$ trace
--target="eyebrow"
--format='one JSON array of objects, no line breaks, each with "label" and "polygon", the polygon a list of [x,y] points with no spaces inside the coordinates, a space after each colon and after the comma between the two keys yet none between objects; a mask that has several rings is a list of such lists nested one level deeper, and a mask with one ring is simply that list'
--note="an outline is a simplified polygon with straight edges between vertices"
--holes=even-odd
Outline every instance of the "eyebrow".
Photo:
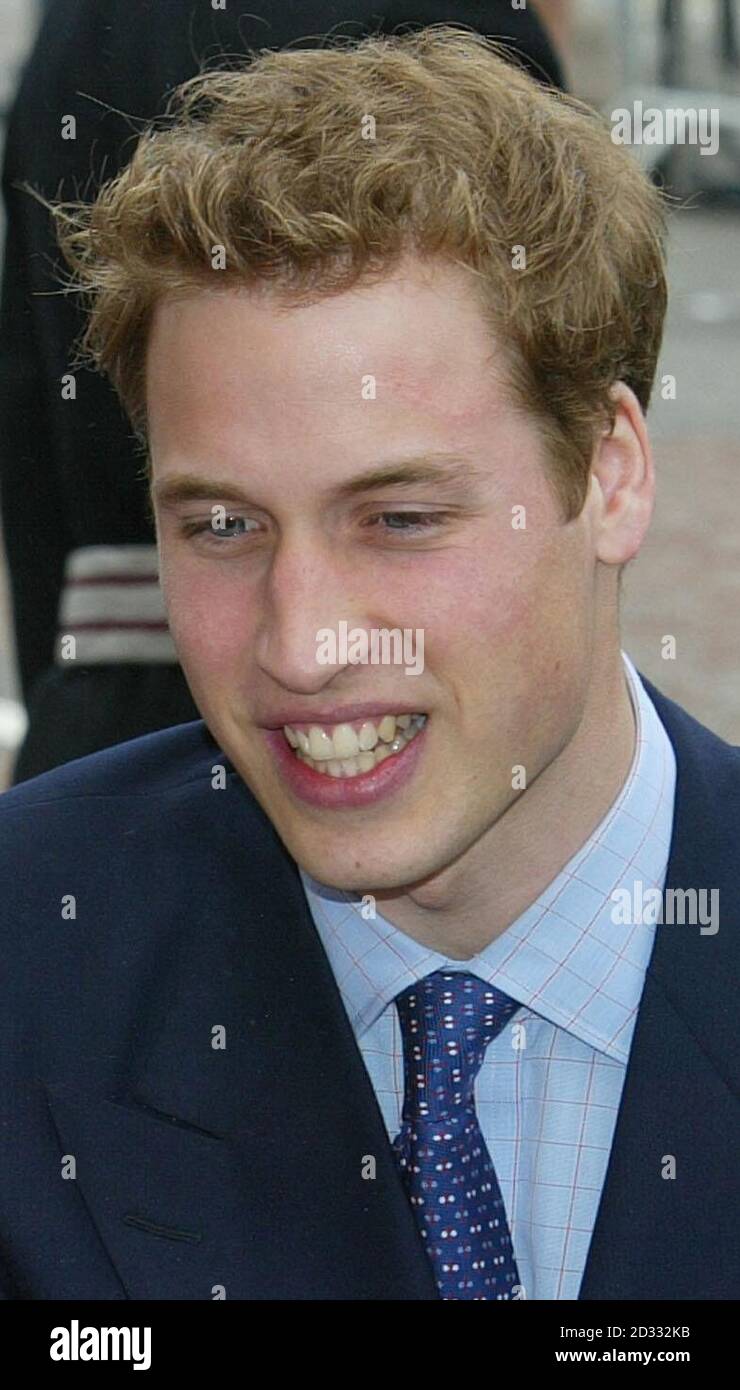
[{"label": "eyebrow", "polygon": [[[437,451],[432,453],[397,460],[365,471],[327,490],[327,500],[345,500],[382,488],[432,484],[447,492],[490,479],[490,471],[475,464],[466,455]],[[152,484],[152,494],[161,506],[171,506],[181,502],[219,498],[229,502],[250,503],[251,499],[246,491],[231,481],[212,479],[196,474],[176,474]]]}]

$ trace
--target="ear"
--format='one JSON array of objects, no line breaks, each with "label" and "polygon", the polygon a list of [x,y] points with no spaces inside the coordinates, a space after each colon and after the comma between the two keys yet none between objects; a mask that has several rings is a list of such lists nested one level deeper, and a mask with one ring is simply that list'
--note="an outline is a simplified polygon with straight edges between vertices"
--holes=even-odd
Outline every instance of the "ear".
[{"label": "ear", "polygon": [[591,473],[595,551],[597,558],[607,565],[622,565],[634,557],[641,547],[651,521],[655,495],[655,478],[654,463],[643,411],[634,393],[624,382],[617,382],[609,394],[618,403],[613,429],[602,435],[594,450]]}]

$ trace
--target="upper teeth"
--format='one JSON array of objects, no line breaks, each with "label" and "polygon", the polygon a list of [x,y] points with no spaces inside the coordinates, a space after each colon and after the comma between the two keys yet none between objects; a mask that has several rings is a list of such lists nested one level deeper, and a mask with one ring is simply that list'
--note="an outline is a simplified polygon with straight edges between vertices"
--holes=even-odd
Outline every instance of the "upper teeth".
[{"label": "upper teeth", "polygon": [[391,744],[396,736],[397,727],[405,732],[411,724],[412,719],[424,721],[425,715],[384,715],[377,724],[371,721],[363,721],[355,728],[349,723],[339,724],[328,730],[320,725],[312,725],[306,734],[303,730],[295,730],[289,725],[284,726],[284,733],[290,745],[316,761],[353,758],[360,753],[373,750],[379,742]]}]

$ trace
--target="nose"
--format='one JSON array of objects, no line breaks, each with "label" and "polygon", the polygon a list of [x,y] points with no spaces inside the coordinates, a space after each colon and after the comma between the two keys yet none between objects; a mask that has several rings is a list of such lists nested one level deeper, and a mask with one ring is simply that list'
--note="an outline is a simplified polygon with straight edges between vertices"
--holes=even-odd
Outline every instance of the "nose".
[{"label": "nose", "polygon": [[[349,662],[327,662],[326,628],[337,633],[342,619],[351,627],[366,628],[365,616],[360,613],[360,601],[347,566],[331,551],[327,542],[311,542],[304,533],[301,537],[284,534],[273,555],[263,591],[263,611],[255,635],[255,659],[262,672],[285,689],[308,694],[321,692]],[[343,654],[335,643],[335,656]]]}]

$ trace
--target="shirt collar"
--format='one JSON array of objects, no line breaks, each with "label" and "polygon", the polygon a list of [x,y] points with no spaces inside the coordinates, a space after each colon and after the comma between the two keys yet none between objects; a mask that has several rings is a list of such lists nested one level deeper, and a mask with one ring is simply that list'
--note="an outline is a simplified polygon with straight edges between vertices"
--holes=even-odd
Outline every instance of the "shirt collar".
[{"label": "shirt collar", "polygon": [[589,838],[539,896],[498,938],[469,960],[452,959],[422,945],[372,910],[372,903],[360,895],[320,884],[300,869],[308,905],[337,980],[352,1027],[358,1040],[402,989],[435,970],[467,970],[496,986],[542,1017],[617,1060],[626,1061],[656,927],[650,922],[616,922],[614,891],[627,888],[631,901],[636,890],[663,889],[673,821],[676,771],[675,755],[667,734],[630,658],[621,652],[636,721],[636,747],[629,773],[614,803]]}]

